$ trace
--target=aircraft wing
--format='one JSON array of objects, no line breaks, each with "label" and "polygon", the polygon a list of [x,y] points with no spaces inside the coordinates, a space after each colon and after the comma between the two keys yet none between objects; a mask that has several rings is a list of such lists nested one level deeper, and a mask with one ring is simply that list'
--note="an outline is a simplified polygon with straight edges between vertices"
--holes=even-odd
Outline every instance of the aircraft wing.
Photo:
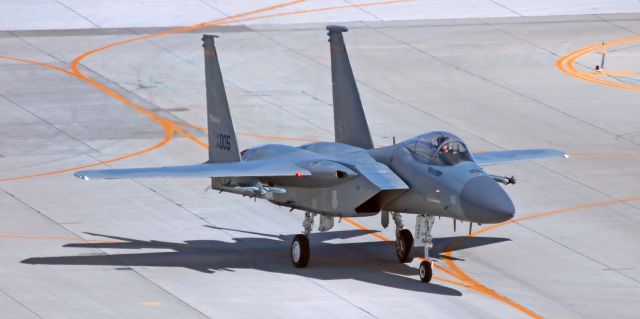
[{"label": "aircraft wing", "polygon": [[172,177],[174,178],[215,177],[250,177],[273,176],[299,176],[312,175],[309,171],[299,166],[292,161],[280,160],[256,160],[252,161],[221,163],[210,163],[182,166],[118,169],[88,170],[79,171],[74,173],[75,176],[85,180],[92,179],[116,179]]},{"label": "aircraft wing", "polygon": [[473,157],[477,164],[481,166],[491,165],[504,163],[552,157],[561,157],[568,158],[568,155],[561,151],[549,149],[527,149],[523,150],[516,150],[496,151],[482,152],[473,154]]}]

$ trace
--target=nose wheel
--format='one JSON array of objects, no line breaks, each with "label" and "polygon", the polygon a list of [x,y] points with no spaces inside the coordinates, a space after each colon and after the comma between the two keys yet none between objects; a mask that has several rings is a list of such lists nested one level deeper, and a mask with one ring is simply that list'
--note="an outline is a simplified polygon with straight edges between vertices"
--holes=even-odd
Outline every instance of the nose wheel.
[{"label": "nose wheel", "polygon": [[432,265],[430,261],[426,260],[422,261],[419,267],[419,276],[421,281],[427,283],[431,281],[432,277]]},{"label": "nose wheel", "polygon": [[430,260],[430,256],[429,251],[433,246],[432,228],[435,221],[435,217],[428,215],[417,215],[416,218],[416,235],[418,239],[424,247],[424,256],[425,260],[420,263],[419,270],[419,276],[421,281],[427,283],[431,281],[432,277],[432,261]]}]

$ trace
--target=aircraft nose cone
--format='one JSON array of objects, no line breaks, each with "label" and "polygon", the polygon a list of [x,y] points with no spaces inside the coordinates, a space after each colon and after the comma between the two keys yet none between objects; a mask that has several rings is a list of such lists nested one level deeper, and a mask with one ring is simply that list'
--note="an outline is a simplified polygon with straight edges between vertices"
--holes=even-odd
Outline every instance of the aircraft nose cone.
[{"label": "aircraft nose cone", "polygon": [[512,219],[515,213],[515,208],[511,200],[504,190],[491,178],[487,176],[478,176],[471,179],[464,185],[460,196],[462,209],[465,216],[474,222],[481,223],[497,223],[506,221]]}]

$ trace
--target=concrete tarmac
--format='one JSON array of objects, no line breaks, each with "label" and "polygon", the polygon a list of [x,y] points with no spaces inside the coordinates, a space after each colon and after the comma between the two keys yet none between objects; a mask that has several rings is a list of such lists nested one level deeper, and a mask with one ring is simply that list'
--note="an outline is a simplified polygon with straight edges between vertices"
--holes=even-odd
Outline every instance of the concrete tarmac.
[{"label": "concrete tarmac", "polygon": [[[291,237],[301,231],[302,213],[234,195],[206,191],[207,179],[82,181],[72,176],[72,171],[98,162],[116,168],[200,163],[208,156],[204,147],[205,99],[201,34],[220,34],[216,44],[241,149],[263,143],[301,144],[312,140],[332,141],[331,87],[328,44],[324,24],[261,24],[255,20],[251,26],[211,26],[118,45],[83,56],[85,52],[127,39],[154,34],[168,29],[96,29],[57,31],[16,31],[0,33],[0,299],[3,318],[202,318],[292,318],[391,318],[415,316],[431,318],[635,318],[640,311],[640,250],[640,170],[639,48],[640,14],[365,22],[351,23],[345,39],[375,143],[382,146],[429,130],[448,130],[462,137],[473,151],[526,148],[556,148],[571,154],[571,158],[486,167],[489,173],[517,176],[518,185],[505,187],[517,207],[516,221],[467,237],[468,224],[458,224],[456,233],[449,218],[435,221],[437,277],[430,285],[418,282],[417,258],[410,264],[398,264],[393,247],[394,228],[382,229],[378,216],[339,222],[331,232],[311,234],[312,259],[307,270],[292,267],[288,254]],[[605,75],[591,72],[601,57],[595,49],[578,57],[561,71],[556,61],[587,46],[635,36],[629,40],[608,46]],[[408,229],[413,229],[413,215],[404,215]],[[474,224],[474,231],[491,226]]]}]

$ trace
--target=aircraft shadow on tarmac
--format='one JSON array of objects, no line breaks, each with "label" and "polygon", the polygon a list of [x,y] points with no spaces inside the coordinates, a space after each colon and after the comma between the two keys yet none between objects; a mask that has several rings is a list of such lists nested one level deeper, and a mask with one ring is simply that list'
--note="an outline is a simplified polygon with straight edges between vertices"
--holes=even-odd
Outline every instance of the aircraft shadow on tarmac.
[{"label": "aircraft shadow on tarmac", "polygon": [[[210,226],[204,226],[228,232],[239,232],[256,237],[234,237],[234,242],[211,240],[196,240],[179,243],[150,240],[146,241],[123,237],[91,233],[87,234],[111,239],[115,242],[83,243],[66,244],[65,247],[107,249],[159,249],[172,251],[138,253],[49,257],[36,257],[25,259],[21,263],[36,265],[78,265],[176,267],[186,268],[206,273],[212,273],[237,269],[253,269],[277,273],[293,274],[321,280],[352,279],[393,288],[445,295],[458,296],[463,295],[458,290],[432,283],[428,284],[421,283],[416,277],[416,269],[397,261],[393,246],[381,241],[367,242],[327,243],[332,240],[353,238],[374,232],[359,230],[338,231],[312,234],[311,239],[312,256],[309,267],[304,269],[294,268],[289,259],[289,246],[294,235],[277,235],[260,233]],[[504,238],[471,237],[460,243],[454,250],[464,249],[497,243],[509,240]],[[449,237],[434,240],[434,258],[439,258],[445,247],[461,237]]]}]

